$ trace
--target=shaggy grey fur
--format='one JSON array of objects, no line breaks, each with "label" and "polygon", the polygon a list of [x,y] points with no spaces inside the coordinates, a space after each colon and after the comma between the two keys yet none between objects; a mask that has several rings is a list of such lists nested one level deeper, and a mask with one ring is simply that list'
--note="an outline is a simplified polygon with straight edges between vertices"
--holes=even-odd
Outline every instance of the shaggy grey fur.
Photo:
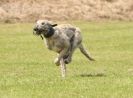
[{"label": "shaggy grey fur", "polygon": [[[72,56],[76,48],[79,48],[81,52],[82,53],[90,60],[94,61],[94,60],[86,50],[83,46],[82,43],[82,38],[80,29],[77,27],[75,27],[69,24],[62,24],[60,25],[54,24],[50,21],[46,20],[38,20],[36,23],[35,27],[34,28],[34,32],[32,32],[36,35],[40,35],[42,38],[46,39],[44,41],[46,45],[46,47],[50,50],[54,51],[58,53],[58,57],[55,59],[54,63],[57,65],[61,65],[62,70],[64,70],[64,74],[65,74],[65,67],[66,69],[65,64],[66,64],[70,63],[72,59]],[[62,74],[62,76],[66,76],[65,75]],[[64,65],[63,63],[64,61]],[[62,66],[63,64],[63,68]]]}]

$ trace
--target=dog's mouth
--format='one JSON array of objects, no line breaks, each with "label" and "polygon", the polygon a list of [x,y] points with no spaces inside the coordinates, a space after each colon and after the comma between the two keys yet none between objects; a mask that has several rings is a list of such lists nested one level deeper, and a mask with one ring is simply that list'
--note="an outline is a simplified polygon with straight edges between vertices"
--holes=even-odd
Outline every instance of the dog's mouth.
[{"label": "dog's mouth", "polygon": [[43,32],[46,32],[46,30],[40,29],[35,29],[34,27],[33,31],[33,35],[36,35],[41,37],[43,41],[43,35],[42,37]]},{"label": "dog's mouth", "polygon": [[33,29],[33,33],[34,35],[38,35],[43,34],[41,33],[45,30],[39,29]]},{"label": "dog's mouth", "polygon": [[36,35],[47,34],[48,31],[46,29],[42,29],[34,28],[33,30],[33,34]]}]

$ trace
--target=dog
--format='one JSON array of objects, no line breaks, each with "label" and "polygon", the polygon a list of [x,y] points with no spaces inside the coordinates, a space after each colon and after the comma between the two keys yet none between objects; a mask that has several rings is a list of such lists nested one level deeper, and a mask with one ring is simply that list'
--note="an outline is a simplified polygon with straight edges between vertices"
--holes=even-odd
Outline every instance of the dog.
[{"label": "dog", "polygon": [[84,47],[82,43],[82,39],[81,32],[79,28],[71,25],[69,24],[60,24],[62,25],[53,24],[53,22],[46,20],[38,20],[36,23],[34,28],[33,29],[33,34],[36,35],[41,36],[42,39],[46,39],[44,41],[46,45],[46,47],[50,50],[54,51],[58,53],[58,57],[54,60],[54,62],[57,66],[61,65],[62,72],[62,76],[65,77],[66,68],[65,64],[69,64],[72,60],[72,56],[76,48],[79,48],[82,54],[84,54],[89,60],[94,61],[95,61],[90,55]]}]

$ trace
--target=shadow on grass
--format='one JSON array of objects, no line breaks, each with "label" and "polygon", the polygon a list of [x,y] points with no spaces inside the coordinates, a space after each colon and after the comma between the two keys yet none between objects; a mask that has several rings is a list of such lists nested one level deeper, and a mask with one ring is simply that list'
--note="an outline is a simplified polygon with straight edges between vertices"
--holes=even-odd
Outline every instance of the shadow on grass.
[{"label": "shadow on grass", "polygon": [[83,77],[105,77],[107,76],[103,73],[94,73],[96,74],[91,73],[87,74],[88,73],[84,74],[81,74],[78,76]]}]

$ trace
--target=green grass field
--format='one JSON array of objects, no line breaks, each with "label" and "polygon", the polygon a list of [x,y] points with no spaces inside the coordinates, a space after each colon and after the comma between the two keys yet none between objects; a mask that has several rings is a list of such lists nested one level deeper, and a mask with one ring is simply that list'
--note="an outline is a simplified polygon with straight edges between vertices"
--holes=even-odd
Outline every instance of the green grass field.
[{"label": "green grass field", "polygon": [[54,65],[53,61],[56,56],[54,52],[47,50],[43,42],[40,37],[33,36],[32,31],[33,24],[0,24],[0,98],[133,98],[133,22],[98,22],[100,23],[92,22],[74,22],[75,25],[81,28],[83,37],[84,38],[83,42],[86,47],[92,55],[96,60],[95,62],[90,62],[81,54],[79,50],[76,51],[73,57],[73,60],[71,64],[67,65],[67,77],[64,79],[61,78],[60,73],[60,68]]}]

